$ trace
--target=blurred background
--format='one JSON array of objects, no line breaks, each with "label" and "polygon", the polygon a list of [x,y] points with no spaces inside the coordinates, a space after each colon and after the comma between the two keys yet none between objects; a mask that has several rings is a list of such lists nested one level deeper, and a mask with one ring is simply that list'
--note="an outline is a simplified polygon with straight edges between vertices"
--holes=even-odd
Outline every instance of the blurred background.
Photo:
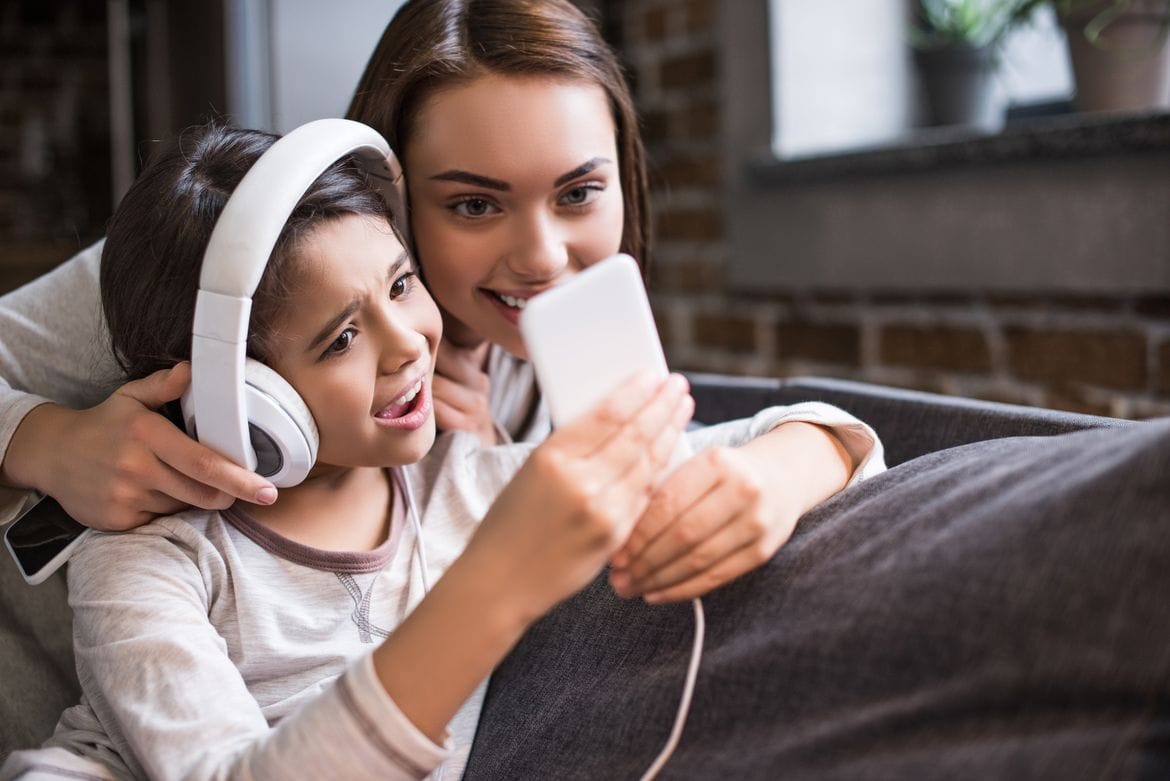
[{"label": "blurred background", "polygon": [[[579,0],[626,62],[650,155],[657,239],[652,268],[652,298],[671,364],[680,369],[772,376],[833,376],[974,397],[1128,417],[1170,413],[1170,0]],[[15,288],[99,238],[119,196],[137,173],[147,142],[216,115],[242,125],[284,131],[312,118],[341,115],[380,32],[400,3],[377,0],[0,0],[0,292]]]}]

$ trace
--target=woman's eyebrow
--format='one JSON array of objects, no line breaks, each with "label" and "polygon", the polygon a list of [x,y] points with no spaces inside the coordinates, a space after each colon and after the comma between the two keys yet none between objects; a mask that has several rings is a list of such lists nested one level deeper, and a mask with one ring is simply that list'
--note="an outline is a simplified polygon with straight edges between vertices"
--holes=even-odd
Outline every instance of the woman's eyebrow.
[{"label": "woman's eyebrow", "polygon": [[[452,169],[435,175],[429,178],[435,181],[447,181],[467,184],[503,192],[511,191],[511,185],[505,181],[462,170]],[[595,157],[557,178],[554,182],[554,186],[559,187],[577,178],[589,173],[603,165],[613,163],[610,159],[602,157]]]},{"label": "woman's eyebrow", "polygon": [[462,170],[449,170],[430,177],[431,180],[457,182],[499,191],[506,192],[511,190],[510,183]]},{"label": "woman's eyebrow", "polygon": [[579,177],[589,173],[602,165],[613,162],[610,159],[602,157],[595,157],[570,171],[557,178],[554,183],[554,186],[559,187]]}]

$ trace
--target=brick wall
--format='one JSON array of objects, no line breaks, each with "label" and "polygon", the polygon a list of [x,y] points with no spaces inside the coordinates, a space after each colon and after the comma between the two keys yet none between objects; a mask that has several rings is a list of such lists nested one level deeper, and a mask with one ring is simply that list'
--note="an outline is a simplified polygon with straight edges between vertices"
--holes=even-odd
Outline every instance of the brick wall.
[{"label": "brick wall", "polygon": [[955,295],[942,296],[845,294],[822,291],[794,291],[769,296],[730,291],[724,281],[728,252],[721,210],[718,70],[722,58],[716,28],[717,0],[614,0],[604,6],[606,33],[620,50],[632,77],[651,161],[657,241],[652,277],[653,302],[671,364],[677,368],[743,374],[786,376],[808,374],[849,378],[959,395],[1128,417],[1170,414],[1170,295],[1158,298]]},{"label": "brick wall", "polygon": [[47,269],[101,235],[111,209],[106,4],[87,0],[4,0],[0,5],[0,291],[7,290]]},{"label": "brick wall", "polygon": [[[716,33],[717,0],[579,0],[600,22],[629,65],[650,154],[657,239],[652,278],[654,304],[672,365],[686,369],[778,376],[805,374],[842,377],[992,399],[1132,417],[1170,413],[1170,293],[1160,298],[839,295],[825,291],[795,291],[768,296],[730,291],[723,279],[728,253],[721,208],[720,105],[716,79],[722,56]],[[105,3],[85,0],[0,0],[0,292],[54,265],[100,235],[111,208]]]}]

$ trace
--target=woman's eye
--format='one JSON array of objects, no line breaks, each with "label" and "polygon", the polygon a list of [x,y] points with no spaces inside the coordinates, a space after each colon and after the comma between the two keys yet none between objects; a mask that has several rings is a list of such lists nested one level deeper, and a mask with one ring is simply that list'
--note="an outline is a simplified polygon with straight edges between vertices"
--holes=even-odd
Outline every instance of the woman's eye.
[{"label": "woman's eye", "polygon": [[581,206],[589,204],[598,197],[604,188],[602,186],[594,184],[579,185],[565,192],[561,197],[561,201],[564,205],[573,206]]},{"label": "woman's eye", "polygon": [[391,299],[396,299],[409,293],[413,287],[416,276],[415,272],[411,271],[403,274],[392,283],[390,290],[390,295]]},{"label": "woman's eye", "polygon": [[325,357],[341,354],[345,352],[351,347],[355,333],[353,328],[347,328],[332,342],[325,352]]},{"label": "woman's eye", "polygon": [[497,207],[485,198],[471,197],[460,201],[453,206],[454,211],[461,216],[472,219],[485,217],[497,211]]}]

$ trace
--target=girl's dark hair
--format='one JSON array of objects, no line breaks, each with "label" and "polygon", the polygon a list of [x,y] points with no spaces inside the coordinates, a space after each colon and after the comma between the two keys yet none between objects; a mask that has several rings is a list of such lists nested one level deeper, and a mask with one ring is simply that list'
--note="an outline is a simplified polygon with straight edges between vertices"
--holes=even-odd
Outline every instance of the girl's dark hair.
[{"label": "girl's dark hair", "polygon": [[438,90],[470,82],[481,75],[542,76],[592,82],[603,89],[609,100],[616,128],[619,171],[624,197],[624,226],[621,248],[639,261],[645,274],[652,245],[645,155],[630,91],[617,58],[588,16],[567,0],[407,0],[387,27],[363,73],[346,116],[378,129],[402,159],[416,128],[414,124],[419,107]]},{"label": "girl's dark hair", "polygon": [[[101,258],[100,290],[114,355],[129,379],[136,379],[190,358],[195,303],[203,256],[213,228],[229,197],[252,164],[279,138],[269,133],[213,125],[189,129],[156,155],[123,198],[111,220]],[[248,355],[264,362],[275,316],[287,289],[292,257],[300,241],[324,221],[348,214],[371,215],[391,220],[386,206],[356,163],[345,157],[320,176],[306,191],[291,214],[275,246],[255,294],[249,326]]]}]

